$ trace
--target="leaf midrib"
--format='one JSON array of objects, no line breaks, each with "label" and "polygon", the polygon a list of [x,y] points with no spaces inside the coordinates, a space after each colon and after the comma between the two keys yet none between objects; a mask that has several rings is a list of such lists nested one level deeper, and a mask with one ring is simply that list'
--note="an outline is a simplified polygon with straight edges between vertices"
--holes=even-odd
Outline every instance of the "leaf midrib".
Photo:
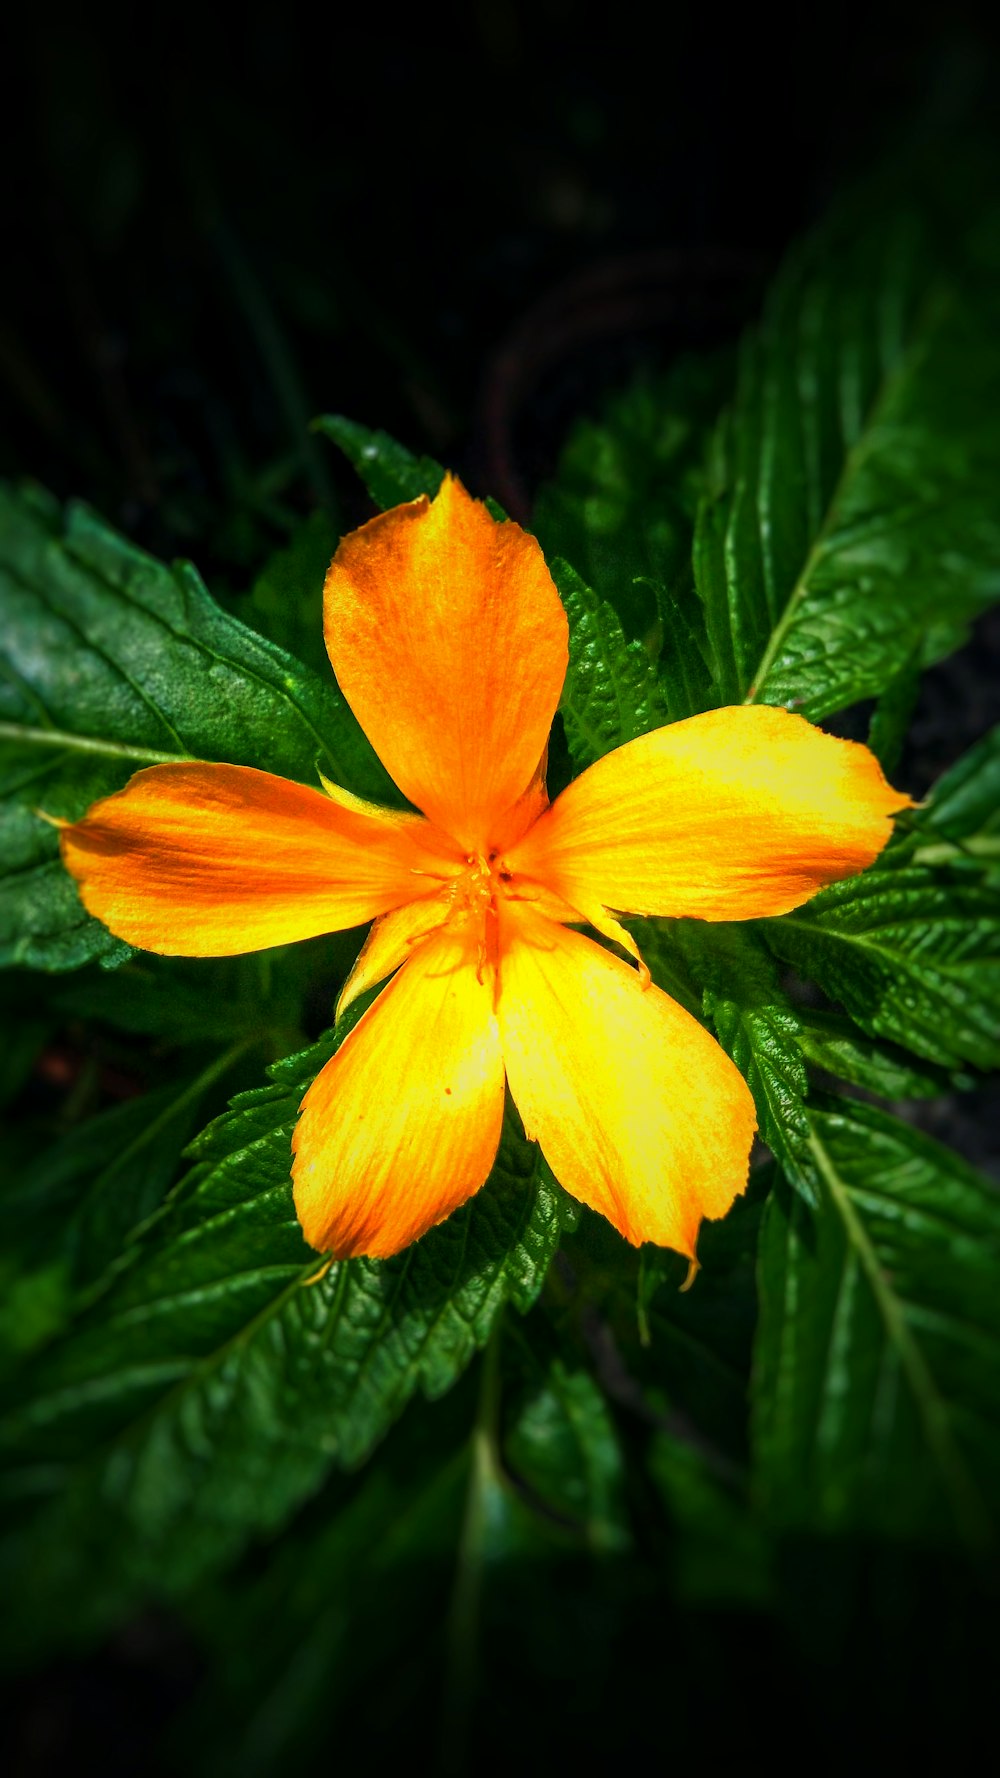
[{"label": "leaf midrib", "polygon": [[[109,580],[100,579],[101,590],[142,615],[169,635],[176,643],[192,647],[209,661],[253,680],[286,705],[308,732],[322,753],[339,772],[340,766],[330,745],[286,683],[277,683],[247,659],[223,654],[193,628],[182,630],[175,627],[163,613],[135,598],[128,591]],[[235,633],[247,654],[256,649],[261,653],[268,653],[266,641],[218,607],[198,580],[196,586],[199,601],[210,618],[217,617]],[[67,539],[67,552],[89,574],[93,574],[91,566],[72,549],[72,539]],[[284,657],[301,672],[306,670],[293,658],[275,649],[277,667]],[[53,607],[59,617],[65,617],[65,613],[58,607]],[[170,728],[169,719],[160,712],[162,721]],[[181,588],[183,596],[188,597],[188,588]]]},{"label": "leaf midrib", "polygon": [[172,764],[195,757],[185,752],[167,752],[115,742],[102,738],[77,734],[56,728],[41,728],[0,720],[0,740],[11,740],[27,746],[49,747],[61,750],[71,750],[106,757],[138,761],[149,764]]},{"label": "leaf midrib", "polygon": [[815,538],[766,646],[743,702],[748,706],[757,702],[769,672],[792,625],[799,607],[809,590],[810,579],[819,559],[825,552],[844,496],[861,463],[872,449],[872,436],[877,430],[881,414],[890,397],[912,372],[915,361],[926,355],[927,341],[933,330],[927,319],[939,304],[940,292],[933,287],[916,311],[911,325],[910,340],[894,364],[885,370],[868,408],[860,433],[848,450]]},{"label": "leaf midrib", "polygon": [[974,1549],[990,1548],[994,1540],[991,1520],[982,1497],[952,1433],[949,1410],[907,1320],[904,1305],[892,1289],[863,1222],[856,1209],[849,1184],[841,1176],[814,1122],[810,1120],[809,1144],[818,1169],[842,1223],[847,1241],[865,1276],[890,1346],[895,1350],[914,1401],[928,1448],[938,1464],[960,1536]]},{"label": "leaf midrib", "polygon": [[987,1008],[979,1008],[968,1002],[964,982],[956,977],[959,969],[982,968],[983,959],[963,959],[951,966],[932,961],[929,967],[903,950],[894,950],[864,934],[849,932],[843,929],[783,916],[781,925],[871,952],[885,960],[885,965],[895,977],[907,976],[925,991],[937,988],[940,1000],[952,1011],[959,1010],[968,1023],[990,1036],[994,1035],[995,1026]]}]

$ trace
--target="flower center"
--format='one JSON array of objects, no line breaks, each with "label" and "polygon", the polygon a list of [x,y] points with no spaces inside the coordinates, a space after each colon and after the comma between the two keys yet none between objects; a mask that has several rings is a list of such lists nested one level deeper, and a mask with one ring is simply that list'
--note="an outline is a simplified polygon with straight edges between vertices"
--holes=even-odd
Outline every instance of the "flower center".
[{"label": "flower center", "polygon": [[447,886],[448,911],[446,917],[448,923],[457,922],[467,923],[475,939],[477,950],[477,974],[481,981],[486,967],[496,966],[498,950],[497,914],[496,905],[498,897],[506,893],[506,886],[511,880],[511,874],[503,859],[495,852],[486,856],[479,854],[468,854],[465,867]]}]

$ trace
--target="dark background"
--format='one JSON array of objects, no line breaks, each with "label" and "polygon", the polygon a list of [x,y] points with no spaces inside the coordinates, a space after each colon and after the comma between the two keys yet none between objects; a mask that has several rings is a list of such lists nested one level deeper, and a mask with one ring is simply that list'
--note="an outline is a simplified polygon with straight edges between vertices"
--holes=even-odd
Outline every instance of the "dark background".
[{"label": "dark background", "polygon": [[990,108],[995,29],[973,5],[798,8],[781,24],[759,9],[738,9],[735,20],[706,5],[658,8],[665,50],[639,7],[558,0],[487,0],[400,10],[249,2],[231,17],[208,5],[112,10],[102,6],[24,8],[4,62],[6,274],[0,292],[0,470],[35,475],[61,494],[82,494],[154,549],[190,549],[205,573],[240,590],[294,514],[320,499],[353,498],[353,480],[303,428],[316,411],[339,410],[449,459],[482,491],[526,497],[551,466],[563,432],[641,357],[734,337],[784,246],[875,160]]},{"label": "dark background", "polygon": [[[33,476],[62,496],[82,496],[157,554],[190,553],[218,594],[235,605],[301,515],[325,507],[335,525],[355,524],[369,510],[351,472],[305,426],[318,411],[341,411],[442,459],[524,517],[570,425],[641,365],[735,340],[786,245],[875,162],[988,118],[995,95],[997,25],[975,5],[801,8],[785,23],[749,7],[737,21],[706,4],[658,9],[665,50],[637,7],[509,0],[394,10],[250,2],[225,19],[208,5],[132,10],[34,5],[11,28],[2,69],[5,273],[0,288],[0,474]],[[198,1656],[175,1624],[141,1622],[85,1664],[63,1663],[21,1687],[5,1719],[18,1776],[101,1766],[110,1775],[158,1768],[161,1735],[198,1681]],[[795,1649],[783,1632],[744,1649],[741,1626],[722,1622],[683,1670],[702,1677],[682,1698],[624,1612],[621,1655],[637,1679],[626,1713],[652,1710],[660,1726],[632,1750],[669,1757],[673,1721],[678,1756],[737,1752],[743,1731]],[[985,728],[1000,645],[996,624],[981,627],[974,649],[933,679],[920,709],[911,772],[927,780]],[[831,1630],[830,1649],[785,1698],[784,1734],[809,1724],[809,1764],[844,1769],[869,1707],[863,1687],[837,1727],[827,1716],[842,1640]],[[867,1750],[908,1720],[915,1748],[931,1675],[900,1655],[896,1702]],[[854,1598],[855,1680],[878,1649],[879,1583],[864,1582]],[[953,1609],[930,1570],[912,1605],[930,1618]],[[795,1585],[838,1608],[834,1579],[800,1564]],[[983,1149],[973,1115],[962,1133],[936,1127],[975,1159]],[[955,1671],[973,1691],[968,1638],[957,1634]],[[502,1682],[516,1686],[518,1629],[513,1621]]]}]

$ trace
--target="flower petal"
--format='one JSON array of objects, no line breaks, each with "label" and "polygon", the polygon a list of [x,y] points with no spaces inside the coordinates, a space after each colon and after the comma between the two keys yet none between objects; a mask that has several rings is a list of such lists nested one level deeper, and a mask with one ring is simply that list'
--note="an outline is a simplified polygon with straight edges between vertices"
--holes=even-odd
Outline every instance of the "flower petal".
[{"label": "flower petal", "polygon": [[504,1076],[490,971],[477,979],[476,948],[467,927],[447,927],[418,946],[307,1091],[293,1140],[295,1204],[306,1238],[316,1248],[339,1256],[391,1256],[441,1221],[479,1189],[490,1171],[499,1142],[504,1100]]},{"label": "flower petal", "polygon": [[247,952],[354,926],[412,898],[422,870],[441,872],[442,841],[417,814],[343,807],[322,792],[252,768],[221,764],[182,762],[143,769],[121,791],[94,804],[80,822],[60,828],[63,861],[77,881],[84,905],[118,936],[139,947],[169,955],[220,956]]},{"label": "flower petal", "polygon": [[528,1135],[538,1141],[559,1182],[575,1197],[600,1212],[634,1245],[651,1240],[693,1258],[700,1219],[721,1217],[745,1186],[755,1121],[752,1098],[740,1074],[716,1042],[690,1015],[653,985],[643,988],[635,970],[584,936],[541,919],[529,909],[508,904],[501,908],[501,976],[498,1014],[508,1081]]},{"label": "flower petal", "polygon": [[439,894],[409,903],[385,914],[375,921],[338,998],[335,1016],[338,1022],[356,999],[393,973],[412,956],[414,944],[445,923],[449,910],[447,898]]},{"label": "flower petal", "polygon": [[910,797],[889,787],[874,756],[865,746],[823,734],[801,717],[777,708],[758,706],[711,711],[642,736],[602,758],[572,783],[507,856],[514,871],[535,877],[591,917],[601,906],[624,912],[730,920],[780,914],[800,905],[822,886],[867,868],[890,838],[892,814],[912,805]]},{"label": "flower petal", "polygon": [[339,684],[373,746],[404,795],[470,851],[487,849],[492,826],[526,791],[542,756],[567,665],[567,621],[537,542],[512,522],[499,523],[450,476],[432,503],[424,498],[386,512],[342,540],[326,578],[324,635]]}]

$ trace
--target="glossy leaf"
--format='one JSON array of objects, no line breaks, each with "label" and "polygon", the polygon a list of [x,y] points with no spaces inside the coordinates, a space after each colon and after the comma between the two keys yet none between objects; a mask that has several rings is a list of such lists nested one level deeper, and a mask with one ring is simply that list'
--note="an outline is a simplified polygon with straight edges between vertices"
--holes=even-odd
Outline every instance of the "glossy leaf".
[{"label": "glossy leaf", "polygon": [[272,1069],[273,1084],[241,1096],[194,1146],[199,1164],[148,1231],[127,1271],[21,1379],[18,1399],[0,1429],[12,1487],[19,1493],[26,1477],[42,1479],[42,1536],[71,1509],[59,1499],[78,1477],[117,1517],[123,1562],[175,1585],[233,1553],[249,1531],[277,1524],[335,1463],[360,1463],[418,1388],[432,1399],[448,1389],[482,1343],[502,1302],[526,1309],[535,1298],[570,1208],[515,1122],[508,1123],[491,1179],[470,1204],[392,1262],[343,1262],[326,1271],[302,1240],[293,1211],[289,1176],[291,1127],[306,1084],[332,1047],[328,1041]]},{"label": "glossy leaf", "polygon": [[94,799],[121,786],[142,765],[188,756],[250,764],[305,782],[315,782],[317,761],[330,777],[365,795],[396,801],[391,784],[336,690],[217,607],[189,564],[167,569],[124,540],[85,508],[70,508],[64,523],[55,504],[37,493],[0,493],[0,961],[65,970],[94,959],[120,963],[128,951],[83,911],[73,884],[58,861],[55,831],[35,811],[75,819]]},{"label": "glossy leaf", "polygon": [[865,228],[850,218],[826,231],[792,259],[771,295],[759,333],[746,341],[736,402],[722,438],[723,488],[701,507],[694,565],[713,648],[721,702],[755,699],[799,709],[813,719],[884,691],[915,658],[926,664],[958,645],[968,620],[1000,595],[1000,523],[993,494],[1000,468],[1000,433],[991,387],[1000,356],[991,300],[983,297],[968,259],[943,276],[922,227],[907,215],[888,225],[883,214]]},{"label": "glossy leaf", "polygon": [[735,925],[682,920],[671,923],[673,941],[688,960],[691,973],[702,989],[703,1008],[719,1040],[746,1079],[754,1098],[760,1135],[797,1188],[812,1202],[815,1194],[804,1100],[809,1084],[798,1038],[798,1016],[780,987],[774,963],[752,929]]},{"label": "glossy leaf", "polygon": [[[611,399],[598,419],[578,422],[561,453],[555,476],[539,493],[532,524],[547,555],[566,558],[600,598],[612,605],[630,639],[645,640],[657,621],[657,593],[692,630],[701,627],[691,579],[691,540],[699,498],[706,492],[708,435],[720,406],[730,393],[731,367],[727,356],[682,359],[663,377],[645,377]],[[663,636],[663,671],[669,676],[672,665],[671,634]]]},{"label": "glossy leaf", "polygon": [[548,563],[569,618],[569,663],[560,705],[567,741],[576,771],[580,771],[617,746],[669,721],[669,710],[655,664],[640,642],[627,639],[613,607],[593,593],[569,564],[556,559]]},{"label": "glossy leaf", "polygon": [[339,415],[323,415],[313,422],[314,429],[330,439],[340,448],[356,470],[376,505],[381,510],[414,500],[423,494],[434,497],[445,474],[442,466],[429,457],[416,457],[384,431],[371,429]]},{"label": "glossy leaf", "polygon": [[995,895],[979,881],[948,876],[918,865],[875,870],[826,889],[794,913],[760,925],[771,947],[802,975],[814,980],[871,1035],[888,1039],[945,1068],[955,1068],[966,1062],[985,1069],[1000,1063],[1000,932]]},{"label": "glossy leaf", "polygon": [[990,1541],[1000,1479],[1000,1304],[995,1286],[1000,1248],[1000,1196],[950,1152],[886,1114],[864,1105],[834,1102],[811,1115],[812,1139],[822,1193],[821,1209],[814,1215],[797,1197],[773,1196],[765,1217],[760,1260],[761,1318],[755,1373],[755,1445],[759,1489],[769,1514],[784,1525],[829,1530],[862,1529],[895,1538],[915,1536],[980,1546]]},{"label": "glossy leaf", "polygon": [[893,1045],[882,1044],[864,1035],[851,1019],[840,1013],[796,1007],[797,1041],[807,1065],[887,1099],[925,1098],[946,1092],[955,1084],[972,1084],[969,1076],[953,1076],[929,1063],[923,1063]]},{"label": "glossy leaf", "polygon": [[938,781],[925,805],[917,812],[910,853],[916,864],[947,864],[959,869],[991,872],[993,881],[1000,870],[1000,728],[993,729]]}]

